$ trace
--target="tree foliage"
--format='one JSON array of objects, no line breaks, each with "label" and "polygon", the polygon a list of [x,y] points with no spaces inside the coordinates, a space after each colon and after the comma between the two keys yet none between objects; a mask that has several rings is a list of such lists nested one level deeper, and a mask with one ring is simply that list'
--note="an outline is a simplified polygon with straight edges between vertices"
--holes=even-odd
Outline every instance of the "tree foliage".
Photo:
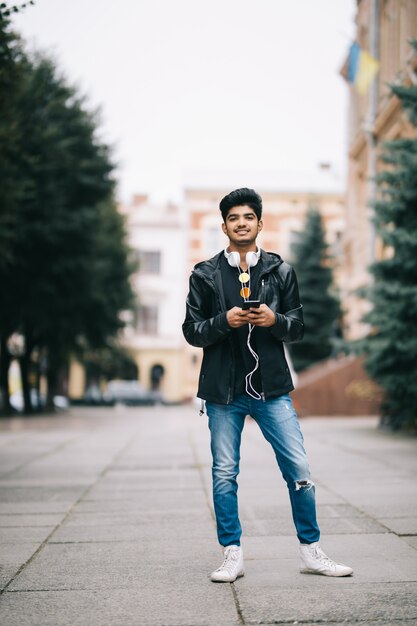
[{"label": "tree foliage", "polygon": [[303,342],[289,345],[291,355],[295,369],[299,371],[313,364],[330,356],[333,348],[333,341],[339,327],[339,321],[341,314],[339,301],[334,293],[332,273],[321,215],[316,209],[311,208],[307,213],[305,227],[293,249],[294,253],[293,263],[297,273],[305,325],[305,333]]},{"label": "tree foliage", "polygon": [[[58,372],[71,353],[101,348],[123,327],[120,313],[133,305],[133,294],[129,280],[132,268],[129,263],[124,223],[116,208],[114,197],[113,167],[108,148],[97,139],[97,116],[88,111],[82,98],[62,78],[51,60],[38,54],[29,59],[5,22],[0,22],[0,83],[8,85],[7,94],[0,104],[0,281],[2,288],[0,307],[0,326],[3,358],[7,339],[14,332],[20,332],[26,339],[26,352],[21,358],[23,379],[34,349],[43,350],[48,361],[48,390],[50,403],[55,389]],[[26,402],[30,404],[27,381],[23,380]],[[8,396],[4,376],[0,371],[4,396]],[[2,359],[2,369],[8,366]]]},{"label": "tree foliage", "polygon": [[[374,263],[371,268],[374,281],[368,291],[368,297],[372,304],[372,309],[364,318],[374,329],[361,345],[366,355],[366,367],[368,372],[383,388],[385,395],[383,406],[383,421],[392,428],[417,427],[417,335],[416,331],[417,309],[417,138],[404,138],[385,143],[382,160],[386,167],[377,177],[378,199],[374,204],[376,232],[385,246],[384,258]],[[417,127],[417,85],[392,87],[392,91],[399,98],[413,125]],[[417,51],[417,40],[413,45]]]},{"label": "tree foliage", "polygon": [[0,21],[3,20],[8,19],[12,14],[21,12],[28,7],[35,4],[35,0],[29,0],[23,3],[17,4],[12,4],[5,2],[0,2]]}]

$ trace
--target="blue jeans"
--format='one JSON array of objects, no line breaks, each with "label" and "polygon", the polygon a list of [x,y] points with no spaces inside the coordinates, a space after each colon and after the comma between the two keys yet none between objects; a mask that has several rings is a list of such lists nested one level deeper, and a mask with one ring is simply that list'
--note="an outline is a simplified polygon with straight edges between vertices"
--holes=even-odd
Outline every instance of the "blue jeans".
[{"label": "blue jeans", "polygon": [[294,523],[299,541],[308,544],[319,540],[320,533],[316,518],[315,495],[315,488],[310,479],[310,472],[298,419],[290,396],[286,394],[266,401],[255,400],[246,395],[237,396],[231,405],[225,405],[207,402],[206,406],[211,436],[213,496],[219,543],[223,546],[240,545],[241,527],[238,515],[237,480],[239,469],[241,436],[246,415],[251,415],[258,424],[266,440],[272,445],[279,467],[288,487]]}]

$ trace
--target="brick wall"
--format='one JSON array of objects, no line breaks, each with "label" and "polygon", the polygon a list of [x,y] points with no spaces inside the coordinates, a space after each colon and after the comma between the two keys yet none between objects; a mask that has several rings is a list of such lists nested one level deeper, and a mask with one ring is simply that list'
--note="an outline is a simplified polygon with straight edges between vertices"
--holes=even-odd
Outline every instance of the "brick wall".
[{"label": "brick wall", "polygon": [[379,405],[382,398],[381,389],[369,378],[364,369],[362,357],[348,356],[338,359],[333,359],[325,361],[309,368],[300,374],[296,390],[292,394],[293,401],[300,416],[318,415],[322,416],[343,415],[349,416],[360,415],[372,415],[379,414]]}]

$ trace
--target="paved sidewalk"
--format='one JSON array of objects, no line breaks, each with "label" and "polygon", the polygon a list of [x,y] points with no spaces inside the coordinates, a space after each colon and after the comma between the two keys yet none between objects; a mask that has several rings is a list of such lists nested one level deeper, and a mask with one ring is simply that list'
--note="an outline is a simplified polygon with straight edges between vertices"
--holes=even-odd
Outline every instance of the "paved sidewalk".
[{"label": "paved sidewalk", "polygon": [[277,469],[273,454],[253,420],[247,420],[243,437],[240,483],[240,509],[244,532],[243,544],[247,575],[232,584],[212,584],[207,575],[220,564],[221,551],[216,541],[212,510],[209,442],[205,416],[199,417],[197,408],[75,409],[64,416],[0,422],[0,623],[4,626],[229,626],[255,624],[417,624],[417,440],[378,431],[374,419],[304,419],[302,425],[317,493],[323,547],[330,556],[354,567],[354,576],[341,580],[298,573],[298,549],[291,518],[287,491]]}]

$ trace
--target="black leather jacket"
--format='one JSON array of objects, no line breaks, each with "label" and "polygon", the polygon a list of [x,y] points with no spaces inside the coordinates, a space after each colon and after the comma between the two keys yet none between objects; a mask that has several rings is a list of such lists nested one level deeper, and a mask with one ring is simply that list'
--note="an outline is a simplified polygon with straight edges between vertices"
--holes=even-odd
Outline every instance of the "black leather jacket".
[{"label": "black leather jacket", "polygon": [[[195,266],[190,278],[190,287],[186,303],[186,316],[182,327],[185,338],[189,344],[204,349],[197,396],[205,400],[221,404],[230,404],[233,400],[235,366],[231,340],[232,329],[227,322],[226,315],[227,310],[224,297],[220,272],[220,261],[223,251],[214,257]],[[299,300],[298,285],[294,269],[277,254],[269,253],[261,251],[263,266],[259,281],[260,288],[256,291],[262,303],[266,304],[276,313],[276,324],[269,328],[255,327],[257,351],[260,359],[260,370],[262,386],[262,398],[266,399],[284,394],[294,389],[289,369],[284,354],[283,342],[294,342],[302,339],[304,332],[302,306]]]}]

